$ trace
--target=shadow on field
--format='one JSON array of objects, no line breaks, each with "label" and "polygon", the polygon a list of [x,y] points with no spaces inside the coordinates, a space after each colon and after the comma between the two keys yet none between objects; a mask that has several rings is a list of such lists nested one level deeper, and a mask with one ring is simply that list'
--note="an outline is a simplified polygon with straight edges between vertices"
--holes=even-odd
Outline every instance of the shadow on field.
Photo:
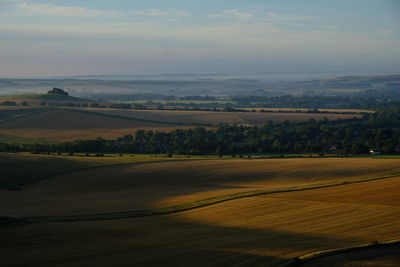
[{"label": "shadow on field", "polygon": [[[390,171],[400,170],[397,160],[396,164],[387,161],[372,162],[333,159],[292,159],[288,160],[280,159],[276,160],[202,160],[183,162],[160,162],[120,166],[105,167],[56,176],[51,179],[43,180],[24,187],[22,191],[2,191],[0,195],[0,208],[2,216],[72,215],[114,212],[157,208],[164,207],[225,194],[262,189],[269,189],[342,180],[357,177],[369,177]],[[61,165],[69,166],[69,170],[81,167],[72,165],[67,161]],[[31,179],[40,174],[40,169],[34,174],[26,176]],[[44,166],[42,161],[43,170],[50,171],[52,166]],[[22,175],[27,172],[21,169]],[[385,162],[391,163],[385,166]]]},{"label": "shadow on field", "polygon": [[[369,230],[378,228],[370,228],[358,218],[359,224],[346,229],[340,218],[335,224],[326,216],[316,216],[314,221],[297,220],[296,213],[292,216],[286,216],[287,209],[277,210],[279,216],[260,219],[259,215],[268,212],[268,205],[264,205],[256,213],[247,215],[237,205],[233,207],[240,219],[224,226],[217,222],[218,211],[197,209],[190,211],[198,217],[207,216],[209,223],[201,223],[186,212],[164,215],[102,221],[78,222],[41,222],[0,229],[0,257],[2,266],[259,266],[272,266],[285,260],[308,252],[354,245],[369,239]],[[87,214],[89,213],[134,210],[140,207],[150,207],[155,200],[165,201],[170,197],[185,196],[194,193],[205,194],[214,190],[252,190],[246,184],[253,182],[271,181],[281,179],[292,186],[298,177],[311,177],[318,178],[323,170],[311,170],[312,164],[305,165],[300,169],[283,171],[288,168],[282,160],[278,169],[271,170],[276,161],[254,161],[258,164],[250,165],[253,161],[240,160],[221,165],[221,161],[172,162],[152,163],[130,166],[107,167],[83,171],[77,173],[61,175],[55,178],[38,182],[28,186],[19,192],[9,192],[0,195],[1,216],[10,213],[22,216],[38,213],[45,215]],[[335,237],[324,232],[328,224],[338,225],[350,238],[340,237],[341,229],[333,231],[339,235]],[[327,177],[334,174],[336,161],[326,161],[332,163],[326,172]],[[320,235],[307,233],[309,226],[319,230]],[[249,225],[245,218],[259,220],[257,224]],[[352,169],[344,173],[339,173],[339,177],[353,173]],[[294,220],[296,224],[293,228],[285,220]],[[297,229],[296,233],[278,229]],[[350,229],[360,229],[350,233]],[[389,221],[388,228],[393,225]],[[361,233],[366,235],[363,240]],[[362,171],[369,171],[367,167]],[[331,216],[335,216],[334,210]]]},{"label": "shadow on field", "polygon": [[3,266],[151,266],[272,266],[305,252],[337,247],[350,242],[336,238],[305,234],[284,232],[271,229],[248,229],[241,227],[225,227],[186,221],[177,215],[171,215],[121,220],[72,223],[42,223],[26,226],[9,228],[0,230],[2,241],[0,245],[0,255]]},{"label": "shadow on field", "polygon": [[2,194],[6,192],[1,190],[11,190],[14,188],[18,188],[21,190],[26,185],[34,183],[60,175],[67,172],[76,171],[88,167],[87,163],[74,160],[64,157],[51,157],[32,155],[25,155],[22,157],[16,154],[0,154],[0,170],[1,174],[0,179],[0,192]]}]

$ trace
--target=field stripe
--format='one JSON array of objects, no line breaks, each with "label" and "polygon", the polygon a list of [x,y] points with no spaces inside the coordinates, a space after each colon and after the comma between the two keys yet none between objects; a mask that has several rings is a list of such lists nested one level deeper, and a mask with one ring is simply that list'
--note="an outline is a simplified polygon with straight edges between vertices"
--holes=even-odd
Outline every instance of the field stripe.
[{"label": "field stripe", "polygon": [[19,217],[0,217],[0,228],[22,224],[40,222],[71,222],[94,221],[107,220],[124,219],[138,217],[162,215],[192,210],[225,202],[233,200],[269,194],[293,192],[311,190],[338,186],[384,179],[399,177],[399,174],[393,174],[384,176],[358,179],[321,184],[317,184],[305,186],[291,187],[268,190],[259,190],[236,193],[218,196],[172,206],[162,208],[143,210],[138,210],[117,212],[101,213],[63,216],[41,216]]},{"label": "field stripe", "polygon": [[[35,115],[40,113],[44,113],[45,112],[50,111],[50,109],[42,108],[28,108],[21,110],[23,109],[18,110],[18,112],[15,112],[14,116],[13,116],[3,119],[0,120],[0,123],[4,123],[5,122],[10,121],[21,118]],[[23,111],[24,112],[19,112],[21,111]]]}]

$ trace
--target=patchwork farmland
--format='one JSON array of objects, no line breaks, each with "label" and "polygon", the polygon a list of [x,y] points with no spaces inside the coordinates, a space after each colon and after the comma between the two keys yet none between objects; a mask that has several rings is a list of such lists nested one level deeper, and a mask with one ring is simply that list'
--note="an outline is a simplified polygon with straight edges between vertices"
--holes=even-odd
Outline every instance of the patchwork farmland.
[{"label": "patchwork farmland", "polygon": [[259,126],[267,124],[270,120],[280,124],[287,120],[294,122],[306,121],[310,119],[321,120],[325,118],[332,120],[343,119],[360,118],[362,114],[325,114],[291,113],[216,112],[206,111],[181,111],[159,110],[137,110],[61,108],[20,108],[0,107],[0,135],[9,136],[46,139],[50,141],[69,141],[81,139],[94,139],[98,137],[109,139],[114,139],[128,134],[132,134],[139,129],[168,132],[178,129],[185,129],[200,126],[211,127],[219,123]]}]

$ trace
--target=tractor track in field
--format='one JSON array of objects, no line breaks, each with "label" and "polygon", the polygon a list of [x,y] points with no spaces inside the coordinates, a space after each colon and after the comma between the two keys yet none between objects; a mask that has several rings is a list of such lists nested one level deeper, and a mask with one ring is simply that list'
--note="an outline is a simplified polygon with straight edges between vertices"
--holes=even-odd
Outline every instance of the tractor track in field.
[{"label": "tractor track in field", "polygon": [[393,240],[379,242],[377,241],[373,243],[369,244],[361,244],[356,246],[340,248],[333,249],[327,250],[317,251],[296,257],[276,266],[277,267],[299,267],[304,265],[315,260],[331,256],[349,253],[359,251],[364,251],[372,249],[382,249],[387,248],[396,247],[400,245],[400,239]]}]

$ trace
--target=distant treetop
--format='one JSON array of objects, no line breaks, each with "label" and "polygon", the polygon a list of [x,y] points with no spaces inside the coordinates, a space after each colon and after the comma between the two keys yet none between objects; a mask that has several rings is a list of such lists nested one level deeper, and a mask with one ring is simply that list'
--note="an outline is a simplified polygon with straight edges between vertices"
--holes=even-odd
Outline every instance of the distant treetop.
[{"label": "distant treetop", "polygon": [[69,94],[63,90],[58,88],[53,88],[53,89],[47,92],[47,94],[53,94],[62,95],[66,95],[68,96]]}]

